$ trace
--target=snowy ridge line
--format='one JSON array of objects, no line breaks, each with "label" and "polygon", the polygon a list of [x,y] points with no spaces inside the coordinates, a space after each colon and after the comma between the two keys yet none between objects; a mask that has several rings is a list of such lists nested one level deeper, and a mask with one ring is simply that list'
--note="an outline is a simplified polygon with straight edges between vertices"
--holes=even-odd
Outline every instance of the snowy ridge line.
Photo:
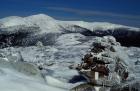
[{"label": "snowy ridge line", "polygon": [[37,14],[39,15],[34,15],[27,17],[16,17],[18,16],[3,18],[4,19],[0,19],[0,26],[1,28],[6,27],[22,25],[29,26],[39,26],[42,31],[47,33],[48,32],[60,32],[61,29],[62,31],[62,27],[67,30],[74,31],[72,32],[80,31],[84,31],[81,29],[87,29],[91,31],[91,32],[99,30],[101,30],[105,31],[110,30],[115,31],[115,29],[122,29],[122,28],[135,31],[140,31],[140,29],[138,28],[126,26],[115,24],[110,23],[106,22],[92,22],[76,21],[64,21],[56,20],[49,16],[44,14]]},{"label": "snowy ridge line", "polygon": [[[124,43],[125,43],[127,38],[128,39],[131,41],[126,41],[134,44],[136,44],[132,42],[136,42],[133,40],[137,40],[138,41],[137,44],[140,44],[140,28],[138,28],[126,26],[115,24],[104,22],[93,22],[75,21],[64,21],[56,20],[53,18],[47,15],[43,14],[37,14],[39,15],[34,15],[26,17],[23,17],[13,16],[1,19],[0,20],[0,43],[0,48],[3,48],[9,46],[29,46],[34,45],[39,41],[41,41],[44,45],[53,44],[58,37],[63,34],[75,33],[79,33],[83,35],[84,36],[102,36],[111,35],[115,37],[119,42]],[[130,43],[127,43],[123,45],[126,45]],[[54,35],[53,37],[49,35]],[[24,42],[27,40],[28,40],[26,43]]]}]

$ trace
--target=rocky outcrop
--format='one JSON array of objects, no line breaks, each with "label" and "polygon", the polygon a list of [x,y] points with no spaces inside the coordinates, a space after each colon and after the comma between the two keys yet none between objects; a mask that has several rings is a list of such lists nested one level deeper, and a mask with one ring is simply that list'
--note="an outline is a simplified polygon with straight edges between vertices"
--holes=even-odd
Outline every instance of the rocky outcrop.
[{"label": "rocky outcrop", "polygon": [[105,86],[114,86],[118,85],[122,82],[126,81],[129,75],[129,70],[128,66],[126,62],[126,60],[128,60],[126,56],[128,56],[124,54],[126,53],[122,53],[122,55],[125,55],[123,58],[120,53],[121,45],[117,42],[116,41],[114,37],[108,36],[106,36],[102,38],[97,37],[96,39],[97,40],[93,42],[92,48],[84,57],[83,56],[82,63],[78,65],[77,69],[81,75],[83,75],[87,80],[89,82],[92,84],[96,85]]}]

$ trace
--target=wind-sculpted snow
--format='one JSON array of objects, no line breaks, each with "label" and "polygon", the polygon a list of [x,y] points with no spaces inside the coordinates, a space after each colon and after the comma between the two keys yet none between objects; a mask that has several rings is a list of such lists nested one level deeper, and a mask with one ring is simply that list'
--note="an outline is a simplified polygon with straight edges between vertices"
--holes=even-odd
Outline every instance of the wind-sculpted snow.
[{"label": "wind-sculpted snow", "polygon": [[[19,53],[21,52],[16,52],[12,51],[12,54],[9,54],[8,51],[6,51],[2,50],[0,54],[1,54],[0,57],[0,89],[3,91],[20,91],[18,90],[25,91],[43,91],[47,90],[54,91],[69,91],[65,89],[64,89],[63,85],[66,84],[52,77],[49,78],[49,76],[47,77],[41,72],[35,64],[23,61],[24,59],[25,58],[20,58],[23,56]],[[55,87],[53,86],[48,86],[52,83],[55,83]],[[68,89],[68,85],[65,85],[67,88]],[[50,81],[51,79],[51,83],[50,83],[49,79]],[[61,83],[63,84],[60,84]]]},{"label": "wind-sculpted snow", "polygon": [[52,91],[67,91],[59,88],[58,88],[47,85],[43,82],[41,81],[37,81],[37,79],[33,79],[33,77],[30,77],[21,73],[15,71],[11,69],[4,68],[0,68],[0,87],[1,91],[47,91],[45,90]]}]

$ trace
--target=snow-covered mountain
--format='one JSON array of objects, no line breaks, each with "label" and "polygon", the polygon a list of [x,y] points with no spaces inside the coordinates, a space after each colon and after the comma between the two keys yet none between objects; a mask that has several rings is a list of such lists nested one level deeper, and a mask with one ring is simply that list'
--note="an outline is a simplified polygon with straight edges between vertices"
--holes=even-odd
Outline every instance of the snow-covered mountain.
[{"label": "snow-covered mountain", "polygon": [[[47,91],[45,90],[52,91],[67,91],[75,86],[86,81],[80,77],[77,71],[69,68],[71,65],[80,63],[83,56],[93,45],[93,42],[106,42],[110,38],[116,40],[112,37],[100,37],[102,36],[111,35],[115,37],[121,44],[129,44],[133,46],[135,42],[140,47],[140,28],[131,27],[122,25],[115,24],[104,22],[95,22],[73,21],[63,21],[57,20],[49,16],[42,14],[38,14],[40,15],[35,15],[27,17],[23,17],[13,16],[1,19],[0,20],[0,88],[3,91]],[[126,62],[132,64],[128,67],[130,67],[133,73],[133,70],[135,74],[130,75],[131,81],[136,76],[137,79],[139,79],[140,72],[139,71],[140,67],[139,62],[138,56],[139,58],[140,49],[135,47],[123,47],[119,45],[117,48],[121,51],[117,54],[122,56]],[[39,72],[38,68],[43,70]],[[128,56],[127,59],[124,55]]]},{"label": "snow-covered mountain", "polygon": [[[22,17],[14,16],[1,19],[0,18],[0,22],[1,28],[6,28],[20,25],[31,26],[38,26],[44,34],[45,33],[49,33],[60,32],[61,29],[63,32],[63,29],[70,30],[68,31],[75,32],[82,32],[82,29],[81,31],[79,30],[83,28],[93,32],[98,30],[103,31],[111,30],[114,31],[117,29],[126,29],[135,31],[139,31],[140,29],[138,28],[131,27],[115,24],[113,24],[105,22],[92,22],[76,21],[64,21],[56,20],[53,18],[47,15],[43,14],[38,14],[40,15],[34,15],[27,17]],[[79,29],[77,28],[79,25]]]},{"label": "snow-covered mountain", "polygon": [[[124,40],[121,38],[130,38],[133,40],[137,39],[135,38],[139,39],[140,32],[140,28],[131,27],[115,24],[104,22],[93,22],[75,21],[64,21],[56,20],[53,18],[47,15],[43,14],[38,14],[40,15],[34,15],[27,17],[23,17],[13,16],[1,19],[0,20],[0,40],[3,40],[0,42],[6,43],[4,44],[1,43],[1,45],[3,45],[8,44],[13,46],[16,45],[32,45],[36,44],[37,41],[42,41],[43,43],[44,45],[49,43],[44,43],[44,41],[49,41],[52,40],[52,39],[47,37],[48,40],[46,40],[46,36],[49,34],[52,34],[57,37],[59,35],[66,33],[80,33],[86,36],[100,36],[111,35],[115,37],[119,40]],[[12,43],[11,44],[9,43],[8,42],[8,41]],[[134,38],[131,38],[132,36]],[[29,42],[27,42],[28,39]],[[44,40],[43,42],[42,39]],[[18,36],[18,40],[17,38]],[[26,44],[25,42],[26,41]]]}]

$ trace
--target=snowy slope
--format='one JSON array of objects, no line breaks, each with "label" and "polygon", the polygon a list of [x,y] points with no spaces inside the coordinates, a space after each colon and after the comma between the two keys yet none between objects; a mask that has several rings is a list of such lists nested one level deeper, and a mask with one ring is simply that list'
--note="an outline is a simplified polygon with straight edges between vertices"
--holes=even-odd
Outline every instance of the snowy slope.
[{"label": "snowy slope", "polygon": [[[3,91],[19,91],[21,88],[21,91],[67,91],[73,87],[79,84],[80,84],[81,81],[77,82],[77,80],[75,84],[69,83],[69,82],[73,77],[79,75],[77,71],[75,70],[69,69],[69,66],[75,63],[79,63],[81,60],[82,55],[84,55],[85,51],[87,51],[89,47],[92,43],[91,43],[87,41],[82,41],[86,39],[87,38],[80,34],[66,34],[59,36],[59,37],[55,44],[50,46],[35,46],[25,47],[21,47],[15,48],[17,47],[12,47],[0,49],[0,61],[1,63],[1,59],[10,59],[10,61],[18,62],[19,61],[23,61],[29,63],[35,64],[36,66],[40,66],[46,69],[41,72],[43,74],[46,83],[42,82],[42,80],[37,81],[41,77],[37,78],[32,75],[27,75],[25,71],[24,74],[22,71],[19,72],[16,71],[20,68],[16,67],[16,69],[12,69],[8,67],[7,70],[3,70],[5,69],[5,65],[2,66],[0,65],[0,75],[1,79],[0,86],[1,84],[0,89],[3,89]],[[69,40],[71,41],[66,44],[65,43],[66,41],[67,40]],[[6,76],[5,77],[5,72],[8,75]],[[21,69],[22,70],[22,66],[21,67],[20,65]],[[26,65],[24,68],[26,69]],[[32,70],[28,70],[31,71],[32,74]],[[63,40],[65,38],[66,40]]]},{"label": "snowy slope", "polygon": [[40,81],[36,81],[36,79],[34,79],[31,77],[29,77],[25,75],[10,69],[8,69],[0,68],[0,87],[1,91],[47,91],[45,90],[50,91],[67,91],[56,87],[54,87],[47,85],[44,83]]},{"label": "snowy slope", "polygon": [[[22,71],[24,67],[26,70],[26,67],[24,64],[23,68],[21,65],[19,68],[18,64],[15,70],[8,67],[5,71],[5,65],[0,65],[0,89],[3,89],[3,91],[18,91],[22,89],[21,91],[67,91],[72,88],[84,82],[81,78],[74,79],[74,77],[79,76],[79,74],[76,70],[70,69],[69,70],[69,66],[76,64],[81,63],[81,59],[90,49],[94,42],[98,41],[99,42],[104,41],[109,37],[100,38],[102,37],[97,37],[85,36],[79,33],[72,33],[68,34],[64,34],[59,36],[54,44],[50,46],[45,46],[41,45],[25,47],[11,47],[0,49],[0,63],[2,58],[3,60],[8,61],[4,59],[10,59],[10,61],[15,62],[21,62],[30,63],[36,65],[36,67],[42,67],[45,69],[41,71],[45,81],[40,80],[41,77],[36,78],[36,77],[31,74],[32,75],[29,75]],[[121,56],[128,64],[131,63],[132,71],[134,71],[138,77],[140,75],[139,70],[140,66],[138,64],[136,67],[135,63],[136,59],[136,55],[134,54],[139,54],[139,50],[135,52],[136,51],[134,50],[138,48],[129,48],[119,46],[117,47],[118,53],[119,56],[121,53]],[[127,53],[130,55],[132,55],[130,60],[126,57]],[[32,73],[32,70],[28,71]],[[30,67],[32,68],[32,66],[28,66]],[[21,70],[20,72],[17,70]],[[132,77],[130,78],[133,78],[133,74]]]}]

